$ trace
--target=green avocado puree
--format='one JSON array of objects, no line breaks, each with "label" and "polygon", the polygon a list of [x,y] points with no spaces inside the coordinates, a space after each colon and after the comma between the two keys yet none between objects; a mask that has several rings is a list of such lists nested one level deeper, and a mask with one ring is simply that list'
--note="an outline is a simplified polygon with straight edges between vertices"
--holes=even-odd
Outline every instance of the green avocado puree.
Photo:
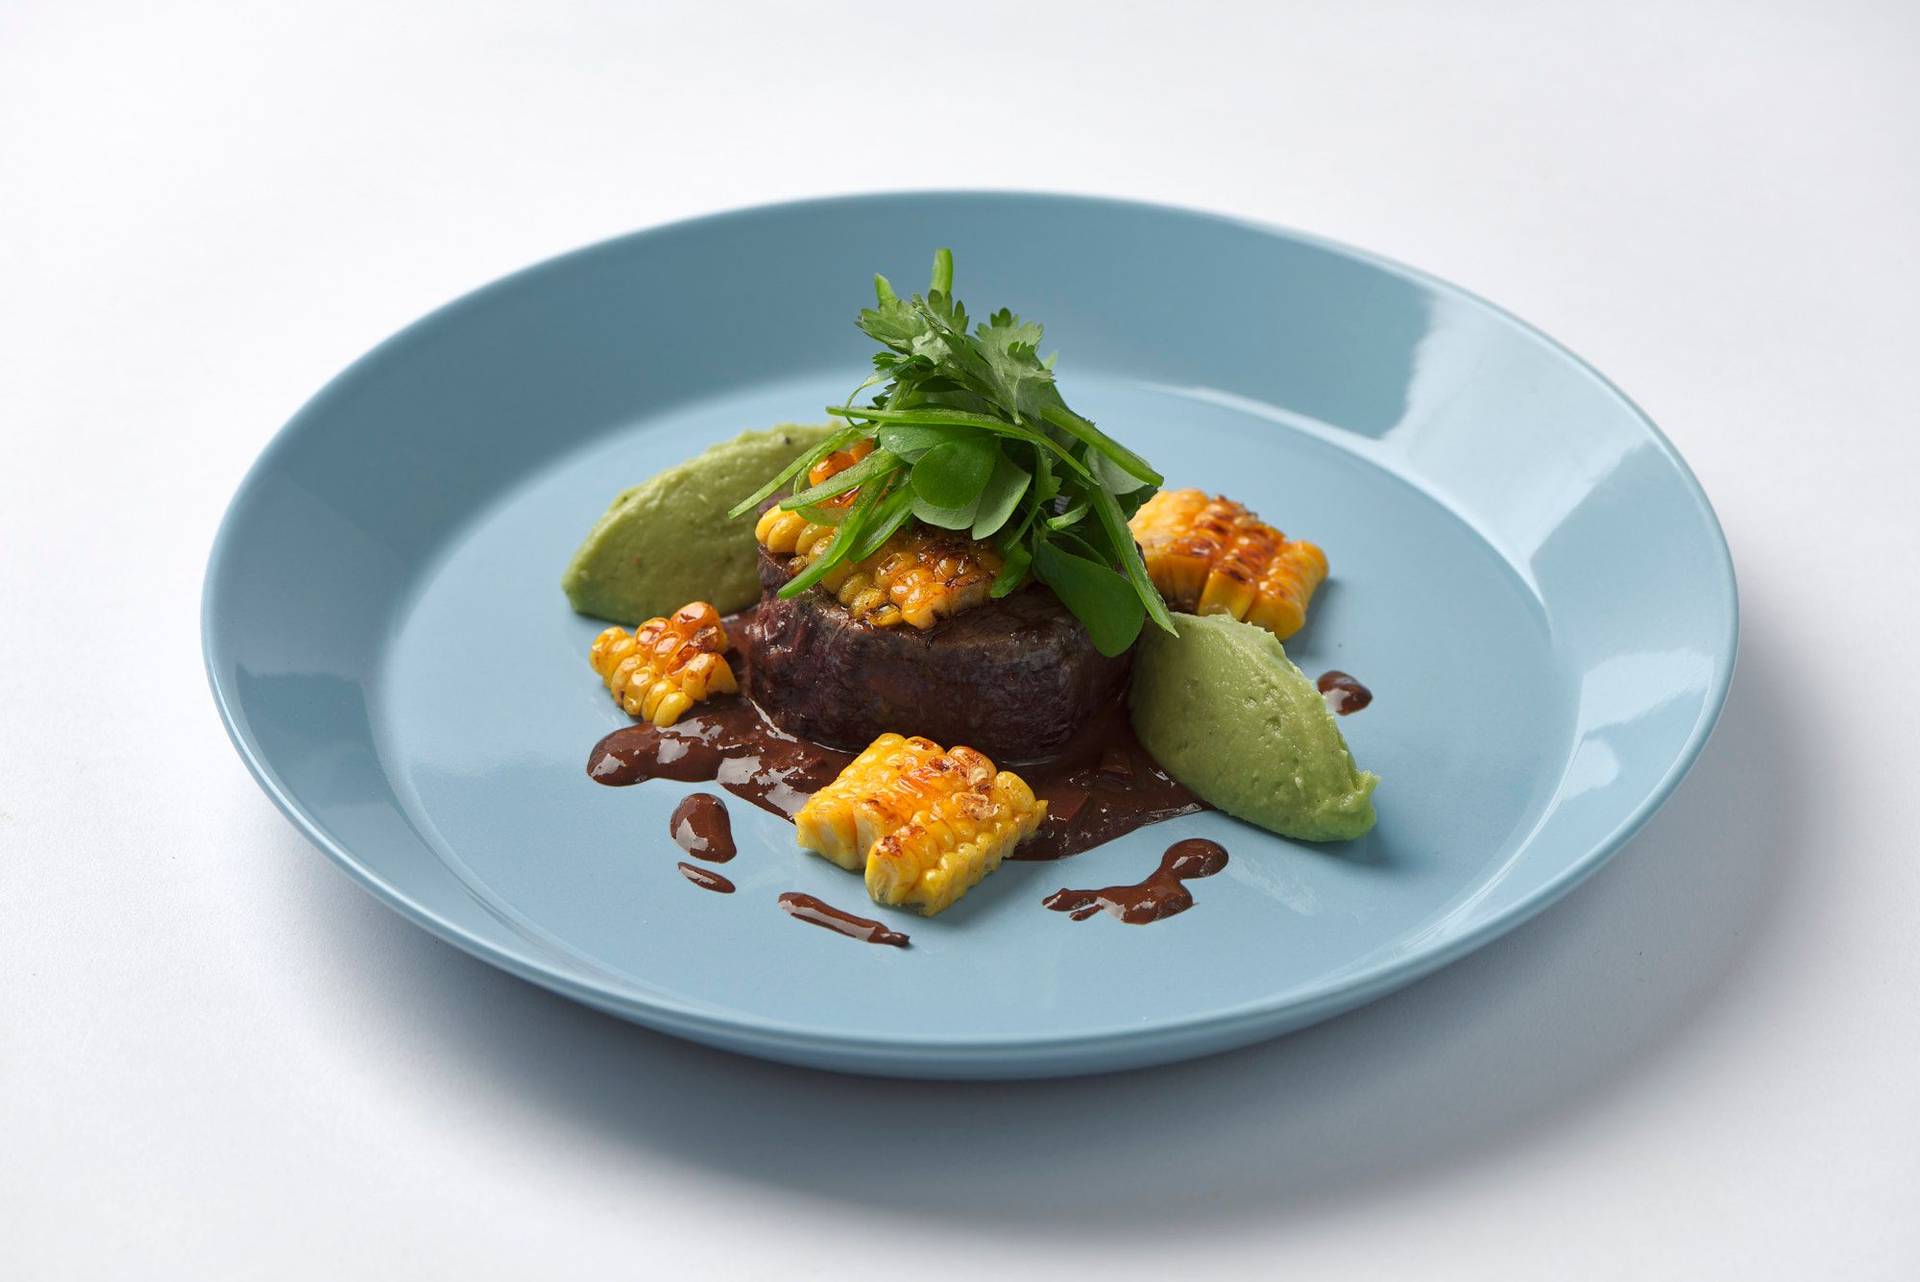
[{"label": "green avocado puree", "polygon": [[744,608],[760,598],[752,515],[730,520],[726,511],[748,497],[789,462],[825,438],[831,429],[824,426],[781,425],[764,431],[750,431],[707,450],[618,495],[589,532],[564,572],[562,585],[575,611],[628,625],[670,613],[693,600],[708,601],[724,614]]},{"label": "green avocado puree", "polygon": [[1288,837],[1314,841],[1348,840],[1365,834],[1376,822],[1371,797],[1379,778],[1356,768],[1334,716],[1318,689],[1288,658],[1279,641],[1267,630],[1220,615],[1174,615],[1178,636],[1150,627],[1144,630],[1135,656],[1130,697],[1132,723],[1143,745],[1173,777],[1222,811]]}]

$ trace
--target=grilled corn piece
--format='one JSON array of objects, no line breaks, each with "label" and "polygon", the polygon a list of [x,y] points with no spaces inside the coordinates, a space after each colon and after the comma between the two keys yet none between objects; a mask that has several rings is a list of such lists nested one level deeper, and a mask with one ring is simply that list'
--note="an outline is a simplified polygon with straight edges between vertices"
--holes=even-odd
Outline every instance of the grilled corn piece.
[{"label": "grilled corn piece", "polygon": [[890,733],[881,735],[831,782],[814,794],[795,817],[797,843],[852,871],[860,871],[874,837],[860,838],[856,807],[864,798],[880,793],[888,782],[941,755],[941,748],[927,739]]},{"label": "grilled corn piece", "polygon": [[[895,533],[868,559],[836,565],[820,582],[855,617],[875,626],[888,627],[904,624],[926,629],[939,619],[986,601],[1003,559],[992,546],[954,533],[912,524]],[[796,575],[829,550],[838,528],[808,521],[804,516],[775,507],[764,513],[756,524],[755,536],[772,554],[789,556],[789,570]]]},{"label": "grilled corn piece", "polygon": [[[808,468],[808,485],[817,485],[821,483],[863,459],[873,451],[876,442],[871,438],[861,438],[845,449],[834,451]],[[825,505],[836,508],[850,507],[860,493],[857,487],[844,493],[825,500]]]},{"label": "grilled corn piece", "polygon": [[1015,773],[997,770],[986,756],[962,745],[944,752],[929,740],[888,734],[880,737],[833,781],[807,802],[795,820],[798,843],[853,871],[864,865],[868,893],[877,903],[914,908],[930,916],[944,910],[995,868],[1044,818],[1046,806]]},{"label": "grilled corn piece", "polygon": [[724,654],[729,642],[725,627],[713,605],[695,601],[677,610],[671,617],[656,617],[643,623],[633,635],[618,626],[605,629],[592,644],[589,660],[625,712],[663,727],[673,724],[693,706],[713,693],[735,693],[739,687]]},{"label": "grilled corn piece", "polygon": [[1325,554],[1310,542],[1289,539],[1240,504],[1193,488],[1159,492],[1139,509],[1130,523],[1153,583],[1174,608],[1200,614],[1221,613],[1264,627],[1284,641],[1304,625],[1309,601],[1329,571]]},{"label": "grilled corn piece", "polygon": [[[1036,830],[1047,808],[1017,774],[1001,770],[993,774],[984,791],[966,790],[935,797],[929,806],[892,833],[878,840],[869,851],[864,879],[870,896],[876,903],[913,908],[929,917],[944,910],[1000,865],[1004,857]],[[990,773],[992,764],[973,752]],[[950,756],[972,750],[957,747]]]},{"label": "grilled corn piece", "polygon": [[923,630],[942,618],[986,602],[1003,559],[993,547],[952,532],[916,525],[901,529],[864,561],[834,567],[821,582],[855,616],[881,627],[903,622]]}]

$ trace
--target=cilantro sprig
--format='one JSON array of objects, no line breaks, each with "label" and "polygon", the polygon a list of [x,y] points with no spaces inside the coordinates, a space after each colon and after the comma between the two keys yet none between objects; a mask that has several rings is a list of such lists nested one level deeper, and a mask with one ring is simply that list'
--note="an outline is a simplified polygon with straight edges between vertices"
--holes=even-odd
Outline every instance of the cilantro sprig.
[{"label": "cilantro sprig", "polygon": [[[952,294],[953,254],[940,249],[926,294],[900,298],[884,276],[875,276],[876,306],[858,313],[857,327],[881,344],[872,374],[845,403],[827,411],[849,425],[792,463],[730,514],[746,514],[797,477],[801,484],[780,505],[839,528],[829,550],[779,591],[783,598],[803,592],[840,563],[869,556],[909,519],[992,541],[1005,560],[991,593],[1002,598],[1037,577],[1082,621],[1101,653],[1115,655],[1131,647],[1147,617],[1171,633],[1173,622],[1147,574],[1126,522],[1164,480],[1146,461],[1067,406],[1056,385],[1052,359],[1038,356],[1043,327],[1003,309],[971,327],[966,307]],[[860,461],[815,486],[803,483],[813,464],[863,438],[876,447]],[[862,391],[879,385],[866,406],[851,403]],[[857,489],[850,506],[827,502]]]}]

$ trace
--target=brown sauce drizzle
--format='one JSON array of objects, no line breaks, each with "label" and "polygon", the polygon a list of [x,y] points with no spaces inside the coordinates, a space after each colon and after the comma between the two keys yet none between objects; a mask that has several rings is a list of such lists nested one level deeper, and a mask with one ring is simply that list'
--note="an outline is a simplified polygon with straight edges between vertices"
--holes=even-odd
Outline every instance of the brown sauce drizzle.
[{"label": "brown sauce drizzle", "polygon": [[737,888],[729,879],[714,871],[686,862],[679,862],[677,868],[687,880],[699,888],[725,894],[733,894]]},{"label": "brown sauce drizzle", "polygon": [[[629,786],[653,777],[688,782],[716,782],[728,792],[790,821],[813,793],[837,776],[855,755],[791,735],[770,724],[747,695],[717,697],[666,729],[640,723],[611,732],[594,746],[586,766],[590,779],[607,786]],[[1117,702],[1083,726],[1060,753],[1041,761],[999,763],[1017,772],[1048,805],[1048,815],[1036,833],[1009,857],[1039,862],[1077,854],[1148,825],[1207,809],[1205,803],[1161,769],[1135,737],[1122,702]],[[752,688],[744,654],[732,650],[728,657]],[[746,614],[726,618],[730,634],[741,635]],[[672,827],[678,841],[683,815],[676,809]],[[714,857],[686,847],[701,858]]]},{"label": "brown sauce drizzle", "polygon": [[1228,851],[1217,843],[1207,839],[1193,838],[1176,842],[1167,849],[1157,870],[1139,883],[1088,890],[1061,889],[1042,901],[1045,908],[1069,913],[1074,921],[1085,920],[1103,911],[1129,924],[1146,924],[1184,912],[1195,904],[1192,893],[1184,884],[1185,880],[1211,876],[1222,870],[1228,862]]},{"label": "brown sauce drizzle", "polygon": [[723,863],[735,858],[736,848],[731,832],[730,821],[724,802],[710,793],[694,793],[683,799],[672,813],[669,826],[670,834],[681,849],[694,857],[714,863]]},{"label": "brown sauce drizzle", "polygon": [[1018,860],[1043,861],[1080,853],[1148,825],[1207,809],[1205,803],[1161,769],[1135,737],[1123,704],[1117,702],[1080,729],[1060,755],[1045,761],[1009,765],[1048,803],[1048,812],[1036,834],[1008,857]]},{"label": "brown sauce drizzle", "polygon": [[834,908],[813,896],[798,892],[784,892],[778,898],[783,911],[801,921],[828,929],[845,936],[870,943],[906,947],[910,936],[890,929],[880,922],[850,914]]},{"label": "brown sauce drizzle", "polygon": [[1330,670],[1322,675],[1316,683],[1319,691],[1325,696],[1330,709],[1338,715],[1348,715],[1367,707],[1373,699],[1373,693],[1364,685],[1347,673],[1337,670]]},{"label": "brown sauce drizzle", "polygon": [[[607,786],[628,786],[652,778],[711,783],[789,821],[812,793],[834,778],[854,756],[789,735],[766,722],[749,698],[719,698],[669,728],[636,723],[605,736],[590,753],[586,774]],[[1118,704],[1089,722],[1061,754],[1046,761],[1010,764],[1048,804],[1049,812],[1037,833],[1010,857],[1020,860],[1050,860],[1082,852],[1142,827],[1208,808],[1158,766],[1133,734],[1122,706]],[[679,841],[683,815],[677,809],[672,830]],[[689,853],[714,858],[688,846]]]},{"label": "brown sauce drizzle", "polygon": [[833,779],[853,756],[788,735],[767,723],[747,697],[722,697],[667,728],[638,723],[611,733],[594,746],[586,771],[597,783],[624,787],[651,778],[718,783],[729,792],[784,818],[791,819],[812,793]]}]

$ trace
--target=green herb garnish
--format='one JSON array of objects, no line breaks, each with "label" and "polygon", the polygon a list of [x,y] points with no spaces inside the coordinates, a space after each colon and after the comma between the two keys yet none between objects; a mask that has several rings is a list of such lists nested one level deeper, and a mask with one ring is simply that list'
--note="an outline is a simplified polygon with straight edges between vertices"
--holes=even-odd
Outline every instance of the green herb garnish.
[{"label": "green herb garnish", "polygon": [[[780,589],[781,597],[797,596],[842,561],[864,559],[908,519],[992,541],[1006,561],[991,591],[996,598],[1017,590],[1031,574],[1047,585],[1084,624],[1099,651],[1112,656],[1131,647],[1147,617],[1170,633],[1173,623],[1148,577],[1126,522],[1164,479],[1147,462],[1066,406],[1055,384],[1052,359],[1037,355],[1043,328],[1002,309],[969,330],[968,312],[952,294],[953,254],[940,249],[927,293],[902,300],[883,276],[875,276],[877,306],[860,312],[856,324],[885,348],[873,357],[875,372],[855,393],[884,383],[868,405],[830,405],[828,412],[851,425],[801,457],[731,513],[742,516],[797,476],[802,484],[780,506],[830,518],[839,528],[828,551]],[[865,436],[876,439],[872,454],[816,486],[803,483],[813,463]],[[851,509],[822,507],[826,500],[859,489]]]}]

